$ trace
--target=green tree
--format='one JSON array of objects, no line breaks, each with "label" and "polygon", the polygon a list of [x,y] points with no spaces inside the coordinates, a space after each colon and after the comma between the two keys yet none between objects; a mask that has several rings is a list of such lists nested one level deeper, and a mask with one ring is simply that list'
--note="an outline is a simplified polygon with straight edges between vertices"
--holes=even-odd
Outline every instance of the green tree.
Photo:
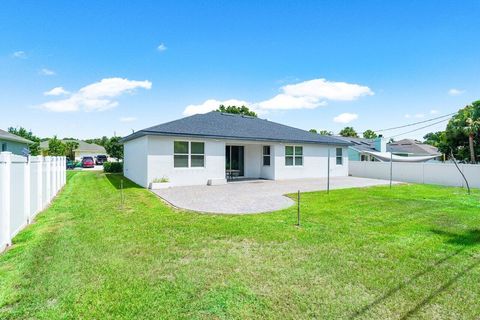
[{"label": "green tree", "polygon": [[310,129],[309,132],[314,133],[318,133],[316,129]]},{"label": "green tree", "polygon": [[121,137],[111,137],[106,143],[104,147],[105,147],[107,153],[112,157],[118,160],[123,158],[124,151],[123,146],[124,145],[120,143]]},{"label": "green tree", "polygon": [[476,154],[480,154],[480,99],[467,106],[459,110],[457,114],[451,118],[447,125],[445,132],[445,141],[448,148],[452,150],[456,158],[463,160],[469,160],[473,163],[476,162]]},{"label": "green tree", "polygon": [[33,142],[28,145],[30,152],[31,156],[36,156],[40,154],[40,138],[36,136],[30,131],[29,131],[22,127],[16,128],[12,127],[8,127],[8,132],[24,138],[29,140]]},{"label": "green tree", "polygon": [[65,154],[68,159],[73,160],[75,159],[75,151],[78,147],[79,146],[78,142],[73,141],[69,141],[65,143]]},{"label": "green tree", "polygon": [[326,130],[320,130],[319,133],[321,135],[332,136],[333,134],[333,132]]},{"label": "green tree", "polygon": [[109,140],[110,139],[106,136],[102,136],[104,137],[100,138],[86,139],[85,142],[90,143],[96,144],[101,146],[105,146],[105,145]]},{"label": "green tree", "polygon": [[354,129],[353,127],[346,127],[342,129],[339,134],[344,137],[351,137],[358,138],[358,134],[357,133]]},{"label": "green tree", "polygon": [[423,143],[431,145],[435,147],[442,153],[448,156],[450,152],[450,148],[447,142],[446,135],[446,131],[438,131],[436,132],[431,132],[424,135],[423,139],[424,139]]},{"label": "green tree", "polygon": [[378,135],[372,130],[369,129],[363,132],[363,138],[368,139],[374,139],[378,137]]},{"label": "green tree", "polygon": [[48,155],[51,156],[65,156],[66,151],[66,147],[64,143],[55,136],[53,138],[49,140],[48,145]]},{"label": "green tree", "polygon": [[229,106],[225,107],[224,105],[220,105],[218,109],[215,111],[224,112],[222,113],[238,114],[250,116],[255,117],[257,117],[257,114],[253,111],[252,111],[247,107],[242,105],[241,107],[233,106]]}]

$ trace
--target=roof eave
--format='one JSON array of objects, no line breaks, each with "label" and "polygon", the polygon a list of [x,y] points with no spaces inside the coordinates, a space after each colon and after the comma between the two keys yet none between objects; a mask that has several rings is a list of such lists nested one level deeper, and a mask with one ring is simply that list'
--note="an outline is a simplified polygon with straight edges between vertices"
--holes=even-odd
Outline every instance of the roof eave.
[{"label": "roof eave", "polygon": [[175,133],[167,132],[149,131],[143,130],[132,134],[123,138],[120,142],[123,143],[148,135],[165,136],[175,136],[182,137],[184,136],[189,137],[208,138],[212,139],[235,140],[265,141],[284,143],[307,143],[327,145],[344,146],[350,146],[354,144],[337,139],[338,143],[334,142],[324,142],[312,140],[305,140],[283,139],[261,138],[255,138],[249,137],[212,135],[199,134],[185,133]]}]

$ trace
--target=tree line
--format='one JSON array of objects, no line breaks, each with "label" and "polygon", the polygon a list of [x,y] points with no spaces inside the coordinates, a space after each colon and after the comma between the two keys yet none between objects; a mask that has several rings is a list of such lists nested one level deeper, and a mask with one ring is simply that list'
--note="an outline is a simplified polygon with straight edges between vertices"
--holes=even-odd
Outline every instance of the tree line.
[{"label": "tree line", "polygon": [[[32,141],[29,145],[30,154],[33,156],[42,155],[47,156],[65,156],[72,160],[75,158],[75,151],[79,146],[79,145],[75,138],[68,138],[60,139],[56,136],[49,138],[41,138],[35,135],[30,131],[22,127],[17,128],[12,127],[8,128],[8,132]],[[104,147],[108,155],[117,159],[123,159],[123,145],[120,143],[121,137],[114,136],[109,138],[105,136],[101,138],[87,139],[82,141],[96,144]],[[40,145],[41,141],[48,141],[48,150],[41,150]]]}]

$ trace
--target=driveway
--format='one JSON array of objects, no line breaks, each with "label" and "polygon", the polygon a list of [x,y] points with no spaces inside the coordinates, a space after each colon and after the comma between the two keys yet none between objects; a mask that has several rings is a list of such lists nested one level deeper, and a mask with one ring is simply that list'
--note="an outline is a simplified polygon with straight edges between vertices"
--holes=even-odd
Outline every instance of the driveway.
[{"label": "driveway", "polygon": [[[226,185],[208,186],[195,186],[173,187],[167,189],[155,190],[151,190],[156,194],[171,204],[179,208],[202,212],[213,213],[238,214],[268,212],[287,208],[294,204],[294,201],[284,195],[289,193],[313,191],[326,190],[326,178],[322,179],[306,179],[275,181],[269,180],[258,180],[230,182]],[[330,179],[330,189],[337,189],[359,187],[365,187],[381,185],[388,185],[390,181],[365,178],[351,177],[335,177]]]}]

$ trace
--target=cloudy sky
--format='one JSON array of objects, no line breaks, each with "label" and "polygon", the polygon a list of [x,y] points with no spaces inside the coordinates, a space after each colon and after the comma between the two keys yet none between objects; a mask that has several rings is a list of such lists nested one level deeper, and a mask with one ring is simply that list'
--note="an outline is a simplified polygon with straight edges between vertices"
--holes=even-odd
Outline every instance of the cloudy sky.
[{"label": "cloudy sky", "polygon": [[[114,1],[2,1],[0,5],[0,127],[24,126],[38,135],[85,138],[106,135],[126,135],[132,131],[193,114],[207,112],[222,104],[245,104],[259,113],[261,117],[305,129],[316,128],[337,132],[347,124],[361,132],[368,129],[376,130],[424,120],[450,113],[480,97],[480,59],[478,53],[480,1],[275,1],[210,1],[202,3],[191,1],[173,1],[168,4],[155,1],[137,1],[129,3]],[[417,139],[427,132],[444,128],[442,124],[407,135]],[[386,132],[387,136],[401,134],[404,130]]]}]

